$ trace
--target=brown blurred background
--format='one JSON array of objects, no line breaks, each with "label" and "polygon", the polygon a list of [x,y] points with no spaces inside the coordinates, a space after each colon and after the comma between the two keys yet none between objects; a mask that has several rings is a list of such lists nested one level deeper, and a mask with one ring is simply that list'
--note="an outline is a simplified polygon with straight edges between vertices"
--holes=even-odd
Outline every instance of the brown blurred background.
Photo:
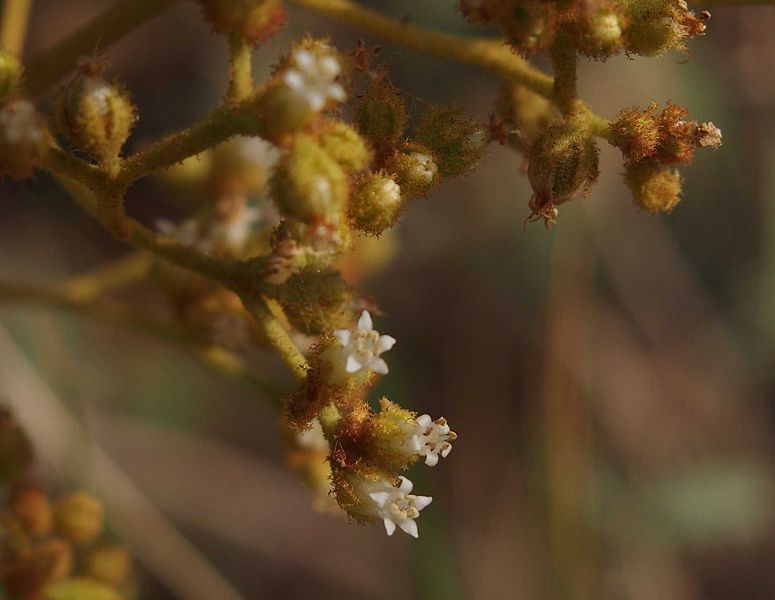
[{"label": "brown blurred background", "polygon": [[[537,224],[523,228],[529,194],[519,155],[494,144],[473,176],[444,184],[431,198],[413,204],[398,229],[399,249],[391,265],[362,284],[386,312],[379,326],[400,341],[391,354],[391,375],[375,390],[423,412],[446,416],[460,437],[450,457],[434,468],[410,471],[417,490],[435,497],[420,519],[421,538],[386,537],[381,527],[358,527],[312,510],[308,492],[284,464],[275,410],[254,391],[205,371],[194,359],[155,340],[47,309],[1,309],[11,339],[0,336],[0,361],[27,361],[29,372],[15,368],[21,388],[0,381],[3,393],[32,394],[70,410],[141,495],[161,509],[164,526],[177,528],[193,545],[184,552],[158,544],[151,519],[132,549],[138,557],[163,552],[165,568],[140,568],[143,599],[180,598],[172,581],[187,576],[196,589],[201,571],[185,562],[192,553],[208,563],[245,598],[462,598],[741,599],[775,599],[772,448],[775,429],[775,210],[775,8],[714,6],[708,36],[690,42],[690,54],[581,64],[581,93],[601,115],[612,116],[624,106],[670,100],[689,107],[693,119],[711,120],[724,130],[724,146],[701,153],[687,170],[684,200],[669,217],[639,214],[622,182],[619,152],[603,147],[600,181],[589,196],[562,207],[559,225],[549,233]],[[194,4],[180,5],[109,50],[110,69],[129,86],[141,112],[133,147],[193,123],[218,102],[225,85],[225,47],[202,23]],[[0,277],[42,283],[73,275],[127,251],[78,210],[52,180],[43,175],[23,184],[0,182]],[[379,43],[395,84],[409,93],[415,114],[427,102],[457,102],[485,121],[500,83],[492,76],[412,52],[293,8],[288,28],[254,53],[258,80],[289,43],[304,32],[329,36],[343,50],[362,37],[370,47]],[[105,1],[37,0],[26,51],[48,47],[104,8]],[[42,455],[43,473],[63,488],[92,481],[102,465],[84,439],[62,441],[55,456]],[[464,34],[482,34],[466,24],[450,0],[428,3],[383,0],[366,4],[418,23]],[[131,190],[129,210],[145,221],[187,213],[186,200],[149,178]],[[292,384],[278,363],[267,357],[267,370],[288,390]],[[126,526],[127,509],[108,495],[108,511]],[[56,410],[38,414],[57,432]]]}]

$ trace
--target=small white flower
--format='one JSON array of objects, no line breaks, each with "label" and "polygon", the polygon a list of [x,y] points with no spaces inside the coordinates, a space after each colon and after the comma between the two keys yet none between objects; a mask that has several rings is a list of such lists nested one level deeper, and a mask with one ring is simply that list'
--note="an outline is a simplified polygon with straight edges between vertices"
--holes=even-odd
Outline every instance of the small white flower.
[{"label": "small white flower", "polygon": [[412,172],[412,176],[422,180],[428,183],[432,182],[438,175],[438,167],[436,163],[430,155],[422,152],[413,152],[409,156],[414,163],[411,168]]},{"label": "small white flower", "polygon": [[381,374],[388,374],[388,365],[379,355],[391,349],[397,341],[390,335],[381,335],[373,329],[372,319],[368,311],[364,310],[359,319],[356,331],[342,329],[334,331],[334,335],[344,349],[346,372],[351,374],[359,371],[364,368],[370,369]]},{"label": "small white flower", "polygon": [[413,483],[408,479],[402,476],[400,486],[396,487],[385,482],[379,482],[373,486],[379,488],[367,494],[374,504],[370,507],[372,514],[383,520],[386,531],[389,536],[393,534],[397,527],[414,538],[418,538],[418,529],[415,520],[419,515],[420,511],[432,502],[432,497],[426,496],[416,496],[411,494]]},{"label": "small white flower", "polygon": [[336,82],[341,69],[338,61],[332,54],[314,54],[307,50],[300,49],[294,52],[292,58],[294,67],[287,70],[283,76],[284,83],[301,96],[314,112],[320,112],[330,100],[341,102],[346,101],[346,94],[342,85]]},{"label": "small white flower", "polygon": [[711,122],[701,123],[697,128],[698,142],[701,147],[709,147],[718,148],[722,143],[722,131]]},{"label": "small white flower", "polygon": [[451,431],[446,419],[442,417],[432,422],[430,415],[425,414],[418,417],[415,422],[416,430],[412,437],[412,448],[418,454],[425,457],[425,465],[433,467],[439,462],[439,456],[446,458],[452,450],[451,442],[457,439],[457,434]]},{"label": "small white flower", "polygon": [[13,144],[34,143],[39,141],[45,134],[45,130],[42,125],[42,121],[33,104],[25,100],[18,100],[7,104],[0,111],[0,133],[6,142]]}]

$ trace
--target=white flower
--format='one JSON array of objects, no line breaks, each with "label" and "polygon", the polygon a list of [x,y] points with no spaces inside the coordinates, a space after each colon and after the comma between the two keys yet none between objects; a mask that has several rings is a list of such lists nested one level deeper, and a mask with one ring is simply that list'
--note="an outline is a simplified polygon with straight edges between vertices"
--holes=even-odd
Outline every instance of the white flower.
[{"label": "white flower", "polygon": [[7,104],[0,111],[0,133],[6,142],[13,144],[36,143],[44,136],[45,132],[42,121],[33,104],[25,100],[18,100]]},{"label": "white flower", "polygon": [[439,462],[439,456],[446,458],[452,450],[451,442],[457,439],[457,434],[451,431],[446,419],[442,417],[432,422],[430,415],[425,414],[418,417],[415,422],[416,430],[412,437],[412,449],[418,454],[425,457],[425,465],[433,467]]},{"label": "white flower", "polygon": [[701,147],[709,147],[718,148],[722,143],[722,131],[711,122],[706,122],[698,126],[697,129],[698,142]]},{"label": "white flower", "polygon": [[438,166],[431,156],[425,153],[418,152],[414,152],[408,156],[414,161],[411,167],[411,173],[412,177],[423,180],[426,184],[431,182],[438,176]]},{"label": "white flower", "polygon": [[292,56],[294,67],[287,70],[283,76],[284,83],[302,97],[312,110],[316,112],[321,111],[330,100],[341,102],[347,99],[343,86],[336,81],[341,69],[338,61],[332,54],[314,54],[307,50],[300,49],[295,51]]},{"label": "white flower", "polygon": [[388,364],[379,356],[393,347],[397,340],[390,335],[381,335],[373,329],[372,319],[368,311],[364,310],[359,319],[356,331],[342,329],[334,331],[334,335],[340,343],[344,350],[345,360],[345,369],[347,373],[356,373],[365,367],[381,374],[388,374]]},{"label": "white flower", "polygon": [[382,519],[388,535],[392,535],[397,527],[414,538],[418,538],[418,531],[415,519],[419,516],[419,512],[433,501],[431,496],[416,496],[411,494],[413,483],[408,479],[402,476],[400,486],[396,487],[385,482],[380,482],[374,485],[377,489],[368,493],[373,505],[369,507],[372,514]]}]

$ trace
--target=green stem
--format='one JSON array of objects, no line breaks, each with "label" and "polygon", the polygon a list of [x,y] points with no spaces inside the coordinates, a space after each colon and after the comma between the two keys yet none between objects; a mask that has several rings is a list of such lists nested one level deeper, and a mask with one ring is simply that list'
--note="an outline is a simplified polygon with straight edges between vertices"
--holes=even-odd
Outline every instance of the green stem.
[{"label": "green stem", "polygon": [[230,60],[229,65],[229,86],[226,97],[227,102],[237,103],[248,99],[252,94],[253,90],[252,67],[252,50],[251,46],[245,43],[239,35],[231,35],[229,38]]},{"label": "green stem", "polygon": [[21,56],[28,27],[29,15],[31,8],[32,0],[5,0],[0,18],[0,48],[16,56]]},{"label": "green stem", "polygon": [[562,31],[557,37],[556,41],[551,50],[551,58],[554,71],[553,100],[563,114],[570,114],[573,110],[578,97],[577,90],[577,55],[575,46],[566,31]]},{"label": "green stem", "polygon": [[95,52],[108,46],[165,11],[180,0],[119,0],[104,12],[93,19],[81,28],[60,42],[32,57],[25,68],[25,88],[27,93],[34,96],[42,92],[76,66],[77,59],[82,56],[93,56]]}]

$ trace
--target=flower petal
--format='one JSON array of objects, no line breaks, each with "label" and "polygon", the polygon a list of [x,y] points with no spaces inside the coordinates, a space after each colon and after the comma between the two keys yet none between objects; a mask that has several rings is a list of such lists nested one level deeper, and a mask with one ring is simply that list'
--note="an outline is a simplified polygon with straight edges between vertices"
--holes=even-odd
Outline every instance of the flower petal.
[{"label": "flower petal", "polygon": [[414,504],[418,511],[423,509],[432,503],[433,498],[426,496],[415,496]]},{"label": "flower petal", "polygon": [[302,90],[304,87],[304,80],[302,74],[295,70],[288,70],[283,76],[283,81],[287,86],[293,90],[298,91]]},{"label": "flower petal", "polygon": [[379,507],[383,507],[391,497],[391,493],[386,491],[381,491],[377,492],[373,492],[368,495],[374,502],[378,504]]},{"label": "flower petal", "polygon": [[334,330],[333,334],[337,339],[342,346],[345,347],[350,344],[351,335],[351,331],[346,329]]},{"label": "flower petal", "polygon": [[403,494],[408,494],[412,491],[413,487],[413,483],[407,478],[403,476],[399,476],[400,481],[401,481],[400,485],[398,489],[399,491],[405,493]]},{"label": "flower petal", "polygon": [[415,420],[418,425],[424,429],[430,426],[432,422],[431,417],[427,414],[423,414],[416,418]]},{"label": "flower petal", "polygon": [[373,329],[373,322],[370,313],[366,310],[364,310],[361,315],[358,322],[357,329],[360,331],[368,331]]},{"label": "flower petal", "polygon": [[388,335],[380,335],[378,343],[378,348],[380,353],[385,352],[391,349],[395,344],[397,340],[393,337]]},{"label": "flower petal", "polygon": [[381,358],[375,358],[370,362],[369,366],[374,372],[381,374],[387,374],[389,371],[387,363]]},{"label": "flower petal", "polygon": [[434,466],[438,463],[439,459],[439,458],[438,454],[431,452],[426,455],[425,460],[425,464],[430,467]]},{"label": "flower petal", "polygon": [[405,533],[415,538],[419,538],[418,530],[416,522],[412,519],[404,519],[397,524]]},{"label": "flower petal", "polygon": [[354,373],[360,370],[364,366],[352,355],[348,355],[346,363],[346,372],[350,373]]},{"label": "flower petal", "polygon": [[396,523],[391,520],[387,518],[384,518],[383,522],[388,536],[392,536],[395,531],[396,527]]}]

